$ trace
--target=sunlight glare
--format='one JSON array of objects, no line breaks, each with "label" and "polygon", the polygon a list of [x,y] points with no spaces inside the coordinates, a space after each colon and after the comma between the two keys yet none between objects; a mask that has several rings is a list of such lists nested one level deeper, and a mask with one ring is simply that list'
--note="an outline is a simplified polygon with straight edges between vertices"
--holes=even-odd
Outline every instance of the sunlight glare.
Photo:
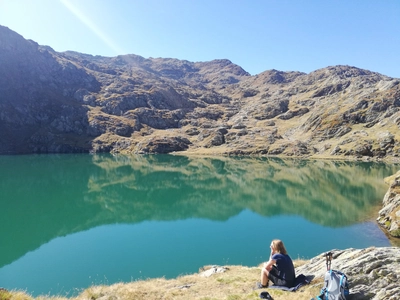
[{"label": "sunlight glare", "polygon": [[90,19],[75,6],[68,0],[60,0],[61,3],[75,16],[86,26],[99,38],[111,49],[112,49],[115,54],[118,55],[124,54],[124,51],[109,38],[105,33],[101,31],[99,27],[94,24]]}]

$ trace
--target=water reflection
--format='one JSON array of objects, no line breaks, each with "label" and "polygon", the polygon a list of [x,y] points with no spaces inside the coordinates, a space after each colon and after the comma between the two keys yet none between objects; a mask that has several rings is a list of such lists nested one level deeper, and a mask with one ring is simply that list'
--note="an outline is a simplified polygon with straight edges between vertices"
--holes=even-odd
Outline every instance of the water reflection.
[{"label": "water reflection", "polygon": [[[93,157],[93,163],[99,166],[103,172],[89,178],[87,200],[102,206],[104,210],[110,209],[121,210],[118,215],[125,216],[127,222],[138,222],[144,220],[156,220],[183,219],[195,217],[217,220],[225,220],[245,209],[249,209],[261,215],[268,216],[284,214],[299,215],[317,224],[334,227],[350,225],[365,218],[372,205],[380,201],[387,186],[383,182],[383,178],[391,173],[390,168],[370,163],[358,163],[323,161],[303,161],[272,159],[193,158],[168,156],[100,157]],[[123,213],[130,209],[132,214]]]},{"label": "water reflection", "polygon": [[3,242],[0,246],[0,267],[8,264],[30,251],[55,238],[106,224],[123,223],[136,223],[152,220],[182,220],[195,218],[225,221],[247,209],[262,216],[297,215],[317,224],[332,227],[348,226],[366,218],[374,206],[381,201],[387,188],[382,178],[395,173],[395,167],[382,164],[368,163],[321,161],[304,161],[273,159],[227,158],[195,158],[168,155],[146,156],[76,155],[0,156],[0,182],[2,214],[0,225]]}]

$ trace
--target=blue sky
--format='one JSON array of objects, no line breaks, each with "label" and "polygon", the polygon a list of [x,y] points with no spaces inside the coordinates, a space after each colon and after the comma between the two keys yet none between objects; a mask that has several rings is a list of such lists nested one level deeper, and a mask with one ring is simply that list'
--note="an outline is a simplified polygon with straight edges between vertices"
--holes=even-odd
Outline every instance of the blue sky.
[{"label": "blue sky", "polygon": [[195,62],[226,58],[239,65],[253,75],[272,69],[308,72],[328,66],[341,64],[359,67],[400,79],[400,0],[130,0],[0,0],[0,24],[17,32],[27,39],[31,39],[42,45],[48,45],[57,51],[71,50],[95,55],[114,56],[121,54],[135,54],[145,57],[171,57]]}]

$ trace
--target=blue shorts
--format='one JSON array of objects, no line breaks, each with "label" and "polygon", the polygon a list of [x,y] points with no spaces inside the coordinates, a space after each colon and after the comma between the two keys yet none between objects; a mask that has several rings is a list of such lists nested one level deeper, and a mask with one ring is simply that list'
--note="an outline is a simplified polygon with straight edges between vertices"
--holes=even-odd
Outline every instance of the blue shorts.
[{"label": "blue shorts", "polygon": [[268,279],[272,281],[275,285],[280,286],[284,286],[289,287],[293,286],[289,283],[291,282],[286,281],[286,280],[279,277],[279,272],[278,270],[274,265],[268,275]]}]

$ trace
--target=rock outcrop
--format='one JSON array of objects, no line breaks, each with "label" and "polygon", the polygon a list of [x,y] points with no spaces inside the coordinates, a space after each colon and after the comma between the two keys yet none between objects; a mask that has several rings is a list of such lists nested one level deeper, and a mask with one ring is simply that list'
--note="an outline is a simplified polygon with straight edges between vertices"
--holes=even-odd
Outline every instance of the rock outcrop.
[{"label": "rock outcrop", "polygon": [[383,208],[379,212],[379,216],[377,219],[378,223],[392,236],[396,238],[400,238],[400,171],[394,175],[386,179],[386,181],[390,186],[387,192],[384,197],[383,202]]},{"label": "rock outcrop", "polygon": [[0,153],[75,152],[84,151],[90,138],[86,133],[89,127],[89,123],[87,117],[88,109],[74,98],[74,94],[82,88],[90,92],[95,92],[99,90],[100,84],[95,77],[89,74],[82,68],[59,56],[53,55],[54,51],[50,48],[39,46],[36,42],[26,40],[22,37],[4,27],[0,27]]},{"label": "rock outcrop", "polygon": [[[62,53],[28,40],[7,28],[0,25],[0,154],[10,153],[87,152],[161,153],[178,151],[232,155],[272,155],[310,157],[338,157],[371,159],[392,158],[397,159],[400,155],[400,80],[366,70],[348,66],[332,66],[308,73],[271,70],[252,76],[239,66],[225,59],[197,62],[166,58],[144,58],[133,54],[114,57],[95,56],[68,51]],[[164,137],[169,140],[167,148]],[[146,146],[151,141],[152,147]]]},{"label": "rock outcrop", "polygon": [[[331,250],[334,253],[332,262],[331,269],[340,270],[348,276],[350,287],[350,295],[349,299],[354,300],[362,299],[387,300],[400,299],[400,253],[399,248],[393,247],[383,247],[381,248],[351,249],[341,250]],[[301,274],[315,276],[315,279],[322,279],[327,269],[325,256],[322,254],[310,260],[310,262],[300,267],[296,268],[296,274]]]}]

